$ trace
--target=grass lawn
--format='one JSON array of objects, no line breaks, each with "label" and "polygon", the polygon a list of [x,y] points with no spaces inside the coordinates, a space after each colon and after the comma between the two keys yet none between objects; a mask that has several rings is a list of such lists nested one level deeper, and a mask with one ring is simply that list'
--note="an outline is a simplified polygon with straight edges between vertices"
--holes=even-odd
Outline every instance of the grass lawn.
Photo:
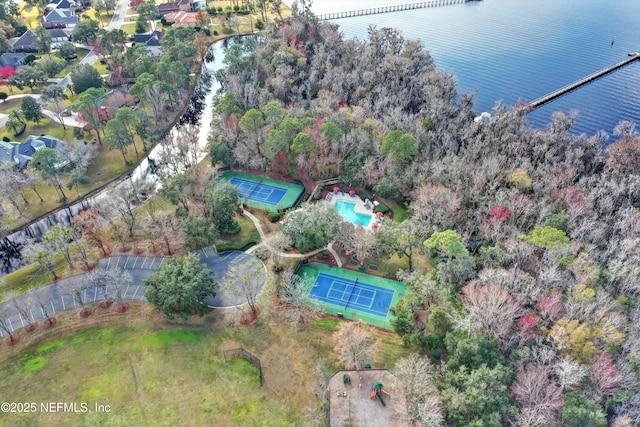
[{"label": "grass lawn", "polygon": [[401,205],[396,204],[392,204],[388,206],[391,210],[393,213],[393,218],[394,222],[402,222],[407,219],[408,219],[409,216],[407,208]]},{"label": "grass lawn", "polygon": [[34,28],[40,25],[40,20],[41,16],[37,8],[29,5],[23,2],[23,7],[20,14],[26,26],[30,28]]},{"label": "grass lawn", "polygon": [[245,247],[252,242],[256,243],[260,243],[260,236],[253,223],[248,217],[236,215],[236,219],[240,225],[241,229],[239,233],[232,235],[222,235],[219,240],[215,242],[216,249],[221,252],[225,251],[246,249]]},{"label": "grass lawn", "polygon": [[[5,414],[2,421],[13,426],[33,426],[101,425],[122,426],[136,425],[304,426],[306,409],[320,404],[310,391],[318,384],[311,367],[318,361],[327,373],[337,370],[332,334],[339,324],[338,319],[323,319],[303,328],[291,328],[274,312],[266,307],[256,322],[246,327],[231,327],[215,313],[185,321],[168,322],[150,304],[132,301],[130,310],[125,315],[99,309],[88,319],[81,319],[75,309],[58,314],[58,326],[48,331],[41,327],[33,334],[21,334],[21,341],[16,347],[0,346],[0,393],[5,401],[36,402],[86,402],[92,410],[95,404],[110,405],[110,413],[47,413]],[[395,334],[376,331],[378,351],[370,358],[374,366],[392,368],[398,358],[408,353]],[[242,360],[223,361],[222,350],[243,347],[259,358],[263,368],[264,386],[260,387],[256,368]]]},{"label": "grass lawn", "polygon": [[[62,78],[69,74],[72,68],[88,55],[89,50],[84,48],[76,48],[77,58],[69,61],[65,61],[65,68],[58,73],[55,77],[58,78]],[[60,59],[57,56],[56,59]]]},{"label": "grass lawn", "polygon": [[126,24],[122,24],[120,28],[122,30],[126,33],[130,35],[136,34],[135,33],[135,28],[136,24],[134,23],[124,23]]},{"label": "grass lawn", "polygon": [[[6,301],[17,296],[50,284],[52,276],[48,272],[39,270],[36,264],[31,264],[3,276],[0,282],[0,302]],[[61,254],[54,255],[54,268],[58,276],[62,276],[67,277],[78,274],[82,274],[85,272],[80,268],[81,262],[77,261],[73,270],[69,269],[68,265]],[[92,250],[89,254],[90,261],[94,261],[99,258],[99,254],[97,250]],[[76,251],[72,251],[72,256],[76,257]]]}]

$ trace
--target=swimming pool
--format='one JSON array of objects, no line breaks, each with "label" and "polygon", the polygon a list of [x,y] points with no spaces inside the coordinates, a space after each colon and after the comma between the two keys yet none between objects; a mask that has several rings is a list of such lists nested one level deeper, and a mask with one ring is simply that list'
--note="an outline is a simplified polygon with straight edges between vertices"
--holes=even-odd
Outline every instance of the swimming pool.
[{"label": "swimming pool", "polygon": [[355,212],[355,202],[346,202],[338,199],[334,206],[340,215],[346,220],[356,225],[369,226],[372,216],[373,215],[363,214]]}]

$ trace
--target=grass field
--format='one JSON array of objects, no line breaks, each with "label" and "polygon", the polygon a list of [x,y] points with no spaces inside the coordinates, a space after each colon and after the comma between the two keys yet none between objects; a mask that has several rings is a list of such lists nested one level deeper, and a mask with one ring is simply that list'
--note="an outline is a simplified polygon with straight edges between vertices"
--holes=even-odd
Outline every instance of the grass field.
[{"label": "grass field", "polygon": [[[122,315],[98,310],[88,319],[82,319],[72,310],[59,314],[57,326],[51,330],[38,329],[34,334],[22,336],[18,347],[0,346],[0,393],[5,401],[26,402],[87,402],[92,410],[95,404],[110,405],[110,413],[66,413],[4,414],[0,424],[14,426],[129,425],[162,426],[307,426],[305,415],[309,407],[317,407],[318,403],[311,391],[318,383],[311,369],[314,362],[319,362],[327,373],[333,373],[338,368],[332,348],[334,344],[331,334],[340,326],[338,319],[322,319],[304,328],[292,328],[280,321],[277,313],[264,306],[258,321],[247,327],[232,327],[215,312],[202,318],[194,318],[186,322],[167,322],[148,303],[133,302],[130,310]],[[392,367],[396,360],[407,353],[396,335],[377,331],[379,350],[371,359],[375,366]],[[256,368],[241,360],[224,362],[221,349],[244,347],[259,358],[263,368],[264,386],[260,388]]]},{"label": "grass field", "polygon": [[259,243],[260,241],[260,236],[253,223],[248,217],[236,215],[236,218],[242,230],[238,233],[233,235],[222,235],[219,240],[215,242],[216,249],[221,252],[223,251],[236,250],[243,250],[250,242]]}]

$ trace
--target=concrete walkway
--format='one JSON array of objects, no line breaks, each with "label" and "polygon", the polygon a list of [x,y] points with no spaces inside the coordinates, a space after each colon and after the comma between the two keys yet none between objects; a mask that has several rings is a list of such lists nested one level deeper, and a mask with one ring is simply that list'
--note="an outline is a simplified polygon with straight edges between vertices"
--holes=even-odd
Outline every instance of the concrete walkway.
[{"label": "concrete walkway", "polygon": [[268,243],[271,238],[266,236],[262,228],[258,219],[252,214],[243,208],[243,214],[251,220],[258,231],[262,242],[244,251],[249,254],[261,247],[265,247],[274,253],[284,258],[307,258],[317,254],[327,249],[334,257],[337,265],[341,267],[342,265],[340,258],[332,247],[332,242],[325,247],[321,248],[302,254],[292,254],[273,250]]}]

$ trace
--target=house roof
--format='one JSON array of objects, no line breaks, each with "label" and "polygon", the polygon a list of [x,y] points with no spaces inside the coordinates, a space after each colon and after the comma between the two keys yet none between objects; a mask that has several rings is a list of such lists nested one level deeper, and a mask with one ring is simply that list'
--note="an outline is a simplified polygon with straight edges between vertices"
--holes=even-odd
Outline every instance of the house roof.
[{"label": "house roof", "polygon": [[176,12],[180,10],[176,2],[171,2],[167,3],[164,3],[157,6],[159,12],[164,14],[167,13],[172,12]]},{"label": "house roof", "polygon": [[23,65],[25,59],[27,55],[23,53],[7,53],[0,55],[0,67],[10,66],[14,68],[20,65]]},{"label": "house roof", "polygon": [[178,27],[183,25],[196,24],[196,17],[197,13],[180,11],[181,12],[174,12],[170,13],[165,16],[166,20],[169,21],[174,22],[174,26]]},{"label": "house roof", "polygon": [[[36,38],[33,30],[27,30],[19,39],[15,41],[14,46],[14,51],[21,51],[19,50],[28,51],[26,50],[36,51]],[[52,41],[57,41],[60,39],[64,39],[68,40],[70,33],[69,29],[61,29],[58,28],[54,29],[47,29],[47,32],[51,35]]]},{"label": "house roof", "polygon": [[77,17],[74,12],[69,9],[57,9],[59,8],[53,10],[47,15],[41,19],[41,23],[54,23],[61,22],[67,24],[77,24],[79,21],[78,15]]},{"label": "house roof", "polygon": [[32,158],[35,152],[43,148],[49,148],[56,149],[61,156],[66,157],[70,150],[69,146],[66,142],[51,136],[38,136],[30,135],[23,143],[16,145],[10,144],[3,141],[0,142],[0,162],[9,161],[15,162],[20,168],[24,168]]},{"label": "house roof", "polygon": [[13,158],[14,145],[4,141],[0,140],[0,164],[2,164],[6,162],[10,162],[14,161]]},{"label": "house roof", "polygon": [[143,43],[149,46],[160,46],[160,41],[165,33],[157,30],[149,34],[138,34],[134,35],[134,43],[139,44]]}]

